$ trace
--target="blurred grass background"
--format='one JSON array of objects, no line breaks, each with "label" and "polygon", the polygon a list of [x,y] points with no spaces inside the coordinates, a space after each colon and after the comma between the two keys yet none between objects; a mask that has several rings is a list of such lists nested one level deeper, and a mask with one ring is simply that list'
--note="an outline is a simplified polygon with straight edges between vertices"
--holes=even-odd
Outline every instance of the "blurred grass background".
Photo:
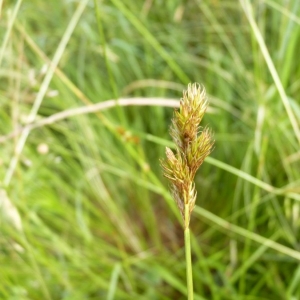
[{"label": "blurred grass background", "polygon": [[71,117],[7,138],[8,134],[32,122],[36,122],[62,111],[119,98],[150,98],[179,99],[188,82],[200,82],[206,87],[210,101],[210,110],[202,123],[211,127],[215,134],[215,150],[202,166],[196,178],[198,193],[197,205],[191,223],[195,299],[300,299],[299,235],[300,165],[300,95],[299,51],[300,47],[300,2],[296,0],[250,0],[135,1],[131,0],[91,1],[57,1],[18,0],[14,1],[0,1],[0,134],[1,138],[0,157],[0,299],[10,300],[49,299],[77,300],[88,299],[186,299],[184,247],[180,218],[159,166],[166,145],[172,146],[168,132],[173,109],[161,106],[116,106],[104,111]]}]

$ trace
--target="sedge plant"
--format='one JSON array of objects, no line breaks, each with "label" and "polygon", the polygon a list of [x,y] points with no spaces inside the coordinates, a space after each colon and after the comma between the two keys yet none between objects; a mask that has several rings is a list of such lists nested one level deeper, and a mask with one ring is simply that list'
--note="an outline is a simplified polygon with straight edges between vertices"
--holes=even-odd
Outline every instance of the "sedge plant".
[{"label": "sedge plant", "polygon": [[188,296],[189,300],[193,300],[193,280],[192,271],[191,252],[190,231],[189,227],[191,215],[194,208],[197,195],[194,179],[196,173],[206,157],[211,153],[213,145],[212,134],[209,128],[201,128],[200,124],[208,106],[208,102],[205,90],[201,85],[196,83],[189,84],[187,90],[183,92],[183,97],[180,101],[180,106],[179,110],[175,110],[170,128],[170,134],[175,144],[175,154],[170,148],[166,147],[166,159],[162,160],[161,163],[165,177],[169,180],[171,193],[178,207],[183,219],[185,243],[187,284]]}]

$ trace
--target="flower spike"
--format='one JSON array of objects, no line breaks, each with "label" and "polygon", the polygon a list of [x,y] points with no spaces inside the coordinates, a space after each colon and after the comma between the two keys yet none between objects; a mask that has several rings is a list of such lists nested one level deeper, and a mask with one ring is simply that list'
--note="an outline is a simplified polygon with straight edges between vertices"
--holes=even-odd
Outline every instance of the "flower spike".
[{"label": "flower spike", "polygon": [[172,195],[180,211],[184,221],[184,227],[188,229],[190,220],[191,213],[194,208],[197,194],[195,188],[194,178],[197,171],[207,156],[211,153],[213,145],[212,134],[208,128],[201,129],[200,124],[205,113],[208,105],[205,88],[195,82],[194,84],[189,84],[187,90],[183,92],[183,97],[180,101],[180,108],[174,112],[170,129],[170,134],[175,144],[176,149],[175,153],[170,149],[166,147],[166,159],[161,162],[164,175],[170,182]]}]

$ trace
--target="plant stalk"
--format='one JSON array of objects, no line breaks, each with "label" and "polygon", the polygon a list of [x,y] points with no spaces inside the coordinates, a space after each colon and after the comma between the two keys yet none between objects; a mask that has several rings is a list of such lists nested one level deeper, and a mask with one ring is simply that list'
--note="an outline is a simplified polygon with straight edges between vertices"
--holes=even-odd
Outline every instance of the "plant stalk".
[{"label": "plant stalk", "polygon": [[[191,251],[190,231],[188,222],[185,222],[184,237],[185,241],[185,245],[186,265],[186,274],[187,282],[188,296],[188,300],[192,300],[194,299],[193,292],[193,277],[192,270]],[[189,220],[189,207],[186,203],[185,206],[185,220]]]}]

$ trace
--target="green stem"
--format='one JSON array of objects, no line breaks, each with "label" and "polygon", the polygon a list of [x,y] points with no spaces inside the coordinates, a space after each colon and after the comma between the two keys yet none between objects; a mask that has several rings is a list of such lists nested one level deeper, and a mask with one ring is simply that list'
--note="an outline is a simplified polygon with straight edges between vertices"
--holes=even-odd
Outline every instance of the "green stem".
[{"label": "green stem", "polygon": [[[193,277],[192,270],[191,251],[190,231],[188,223],[186,222],[187,223],[184,230],[185,246],[186,262],[186,272],[187,282],[188,296],[188,300],[192,300],[194,299],[193,292]],[[189,209],[188,205],[185,205],[185,219],[189,218]]]}]

